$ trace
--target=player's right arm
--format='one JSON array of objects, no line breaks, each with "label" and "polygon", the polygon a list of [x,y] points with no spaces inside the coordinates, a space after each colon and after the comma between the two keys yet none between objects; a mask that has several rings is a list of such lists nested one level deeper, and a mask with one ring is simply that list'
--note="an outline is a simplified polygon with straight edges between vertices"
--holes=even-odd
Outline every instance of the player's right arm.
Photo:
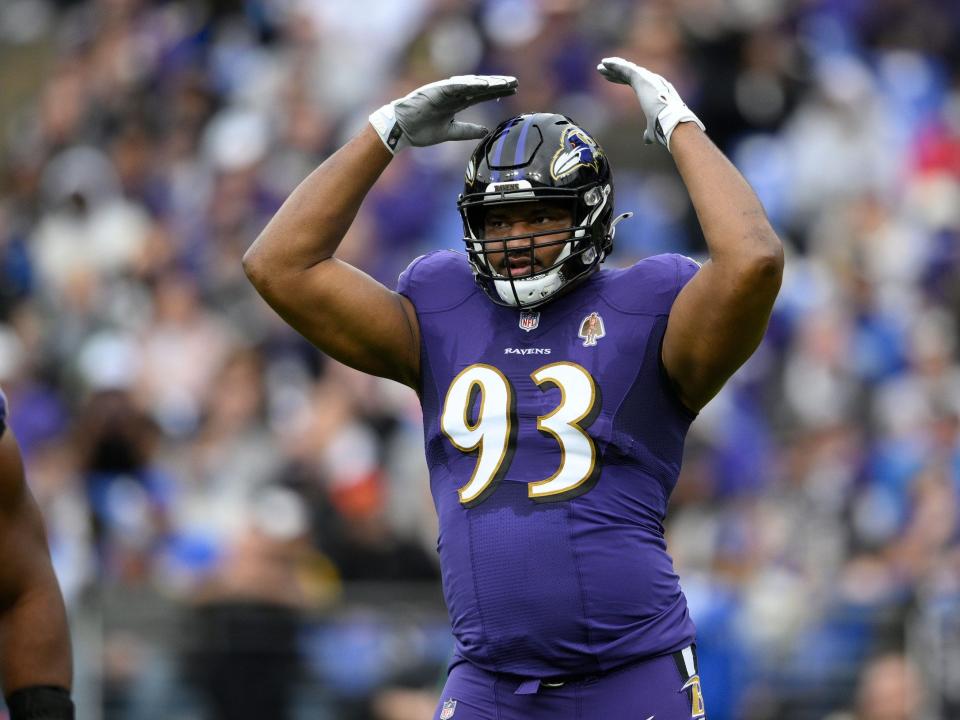
[{"label": "player's right arm", "polygon": [[409,301],[333,255],[367,194],[392,157],[370,125],[313,171],[292,193],[243,257],[245,272],[262,297],[288,323],[329,356],[365,372],[398,380],[411,386],[419,374],[417,318]]},{"label": "player's right arm", "polygon": [[449,140],[480,138],[487,131],[480,126],[454,121],[454,114],[475,103],[515,93],[516,79],[502,76],[459,76],[425,86],[371,114],[371,124],[318,167],[294,191],[244,256],[244,270],[260,294],[287,322],[328,355],[356,369],[416,387],[419,376],[419,325],[411,302],[335,256],[336,249],[352,223],[362,201],[396,152],[409,145],[422,146]]}]

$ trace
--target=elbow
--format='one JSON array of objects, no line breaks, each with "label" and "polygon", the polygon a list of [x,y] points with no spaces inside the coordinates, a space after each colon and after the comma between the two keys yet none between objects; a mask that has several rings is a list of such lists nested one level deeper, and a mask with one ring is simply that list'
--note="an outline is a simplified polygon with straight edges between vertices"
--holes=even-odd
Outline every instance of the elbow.
[{"label": "elbow", "polygon": [[256,243],[244,253],[241,263],[246,277],[258,294],[270,304],[277,288],[276,283],[277,271],[269,261],[269,258],[265,258],[262,249],[257,248]]},{"label": "elbow", "polygon": [[253,281],[256,273],[256,268],[257,262],[252,246],[244,254],[241,261],[244,272],[249,280]]},{"label": "elbow", "polygon": [[241,261],[244,272],[251,284],[259,290],[263,287],[266,281],[267,274],[264,267],[262,253],[258,252],[256,241],[244,254]]},{"label": "elbow", "polygon": [[776,233],[768,228],[757,234],[756,250],[750,256],[748,274],[758,283],[773,285],[779,289],[782,280],[784,265],[784,247]]}]

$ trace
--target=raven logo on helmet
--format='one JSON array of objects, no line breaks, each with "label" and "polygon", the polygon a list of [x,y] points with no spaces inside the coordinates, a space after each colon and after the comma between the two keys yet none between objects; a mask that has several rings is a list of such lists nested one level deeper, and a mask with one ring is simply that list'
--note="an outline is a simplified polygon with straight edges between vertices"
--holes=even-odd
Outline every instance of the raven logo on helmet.
[{"label": "raven logo on helmet", "polygon": [[596,169],[598,164],[598,157],[602,155],[602,151],[594,140],[583,130],[575,126],[570,126],[561,134],[560,147],[552,158],[550,169],[551,176],[556,180],[565,176],[582,166],[590,166]]}]

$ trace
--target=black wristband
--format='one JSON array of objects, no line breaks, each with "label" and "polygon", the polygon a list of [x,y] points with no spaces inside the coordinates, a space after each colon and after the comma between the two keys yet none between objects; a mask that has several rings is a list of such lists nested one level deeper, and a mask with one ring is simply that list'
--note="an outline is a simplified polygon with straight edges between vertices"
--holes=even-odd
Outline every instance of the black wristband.
[{"label": "black wristband", "polygon": [[31,686],[12,692],[6,700],[10,715],[10,720],[74,720],[74,705],[70,697],[69,691],[64,688],[55,686]]}]

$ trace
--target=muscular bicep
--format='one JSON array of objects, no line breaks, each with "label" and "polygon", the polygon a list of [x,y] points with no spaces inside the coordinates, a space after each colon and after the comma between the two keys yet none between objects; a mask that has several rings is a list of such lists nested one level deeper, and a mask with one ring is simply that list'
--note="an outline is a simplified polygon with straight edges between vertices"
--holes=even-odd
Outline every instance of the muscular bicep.
[{"label": "muscular bicep", "polygon": [[780,284],[783,258],[772,256],[759,259],[749,266],[729,269],[712,261],[707,261],[681,290],[671,309],[663,343],[662,357],[665,368],[685,405],[696,412],[718,392],[726,381],[755,351],[763,337]]},{"label": "muscular bicep", "polygon": [[326,354],[349,366],[367,373],[396,380],[416,389],[419,378],[420,352],[419,324],[413,305],[407,298],[389,289],[358,269],[335,258],[330,258],[300,272],[283,276],[282,287],[275,287],[268,278],[256,283],[261,294],[280,316]]}]

